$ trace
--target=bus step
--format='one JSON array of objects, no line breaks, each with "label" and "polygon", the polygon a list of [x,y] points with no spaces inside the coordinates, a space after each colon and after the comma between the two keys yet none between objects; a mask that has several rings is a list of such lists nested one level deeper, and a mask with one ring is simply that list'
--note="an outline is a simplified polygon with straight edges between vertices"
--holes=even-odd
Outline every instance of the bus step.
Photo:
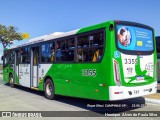
[{"label": "bus step", "polygon": [[32,90],[37,90],[38,92],[38,88],[36,87],[31,87]]}]

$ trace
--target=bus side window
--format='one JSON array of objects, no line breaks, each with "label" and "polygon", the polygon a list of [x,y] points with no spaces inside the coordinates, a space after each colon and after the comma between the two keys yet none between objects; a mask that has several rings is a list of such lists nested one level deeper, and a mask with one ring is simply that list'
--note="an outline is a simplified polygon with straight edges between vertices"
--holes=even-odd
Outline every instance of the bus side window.
[{"label": "bus side window", "polygon": [[56,61],[61,61],[62,54],[61,51],[61,41],[57,41],[56,46]]},{"label": "bus side window", "polygon": [[46,43],[42,45],[41,48],[41,62],[48,63],[46,62],[51,62],[51,58],[52,57],[51,53],[52,55],[51,51],[51,47],[50,44],[52,43]]},{"label": "bus side window", "polygon": [[53,47],[51,49],[51,62],[54,62],[55,58],[55,51]]},{"label": "bus side window", "polygon": [[94,46],[94,47],[103,45],[103,33],[101,32],[96,32],[98,33],[94,33],[90,35],[90,46]]},{"label": "bus side window", "polygon": [[84,35],[85,36],[81,35],[78,38],[77,52],[77,56],[76,61],[79,62],[99,62],[101,60],[102,56],[103,49],[104,45],[102,44],[104,44],[103,40],[104,42],[103,34],[104,36],[103,32],[99,31],[101,32],[97,31],[99,32],[92,32],[90,35],[89,33]]},{"label": "bus side window", "polygon": [[72,38],[68,38],[63,40],[57,41],[56,56],[56,61],[58,62],[73,61],[74,61],[74,57],[75,45],[75,38],[74,37]]},{"label": "bus side window", "polygon": [[85,48],[89,46],[89,38],[88,40],[89,36],[87,33],[87,35],[81,36],[78,37],[78,46]]},{"label": "bus side window", "polygon": [[89,39],[89,35],[87,34],[83,35],[78,36],[78,42],[76,43],[78,43],[77,47],[77,51],[76,60],[77,62],[81,62],[88,61],[88,53],[89,41],[88,37]]},{"label": "bus side window", "polygon": [[55,42],[51,42],[53,43],[49,43],[49,48],[50,58],[50,62],[54,62],[55,60]]},{"label": "bus side window", "polygon": [[34,66],[38,65],[38,62],[39,58],[38,60],[39,57],[37,53],[37,51],[34,47],[33,56],[34,54],[33,59],[33,64]]},{"label": "bus side window", "polygon": [[22,61],[22,56],[23,52],[22,48],[20,49],[19,50],[19,54],[18,52],[19,56],[19,64],[20,64],[24,63]]},{"label": "bus side window", "polygon": [[28,47],[23,47],[25,48],[20,48],[19,53],[18,52],[20,59],[20,63],[23,64],[28,63],[26,64],[30,63],[29,57],[30,53],[29,55],[30,51],[30,48]]},{"label": "bus side window", "polygon": [[75,49],[75,38],[70,38],[67,42],[67,43],[69,47],[68,52],[68,56],[67,61],[74,61],[74,57]]}]

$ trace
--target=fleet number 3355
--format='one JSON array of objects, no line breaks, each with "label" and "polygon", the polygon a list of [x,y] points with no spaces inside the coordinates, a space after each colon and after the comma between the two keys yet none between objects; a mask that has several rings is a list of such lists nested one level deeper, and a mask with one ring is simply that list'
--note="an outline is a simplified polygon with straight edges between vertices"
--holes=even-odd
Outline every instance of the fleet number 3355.
[{"label": "fleet number 3355", "polygon": [[95,77],[96,75],[96,69],[82,69],[82,76],[91,76]]}]

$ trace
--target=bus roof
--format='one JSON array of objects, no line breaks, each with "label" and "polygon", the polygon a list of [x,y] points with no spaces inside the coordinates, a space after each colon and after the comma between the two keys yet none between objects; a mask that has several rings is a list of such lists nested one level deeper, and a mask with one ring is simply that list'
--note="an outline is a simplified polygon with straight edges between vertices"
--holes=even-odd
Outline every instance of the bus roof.
[{"label": "bus roof", "polygon": [[113,23],[114,21],[112,20],[110,21],[105,22],[98,24],[97,24],[90,26],[79,29],[73,30],[74,31],[64,32],[56,32],[49,34],[38,37],[31,39],[27,42],[23,44],[11,47],[8,49],[12,49],[25,46],[30,45],[37,43],[38,43],[51,40],[58,38],[60,38],[68,36],[77,34],[93,30],[102,28],[106,27],[106,23]]},{"label": "bus roof", "polygon": [[42,42],[45,41],[51,40],[54,39],[63,37],[73,35],[77,33],[79,29],[77,29],[72,31],[66,32],[56,32],[46,35],[45,35],[31,39],[27,42],[21,45],[14,46],[8,49],[12,49],[15,48],[29,45]]}]

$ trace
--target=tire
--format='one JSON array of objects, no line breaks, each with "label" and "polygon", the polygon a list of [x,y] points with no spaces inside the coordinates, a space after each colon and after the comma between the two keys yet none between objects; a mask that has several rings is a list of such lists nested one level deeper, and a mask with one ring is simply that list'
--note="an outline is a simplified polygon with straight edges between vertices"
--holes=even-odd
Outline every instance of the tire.
[{"label": "tire", "polygon": [[12,73],[9,77],[9,83],[10,87],[14,87],[14,81]]},{"label": "tire", "polygon": [[56,97],[54,93],[55,92],[54,85],[52,82],[52,80],[48,78],[45,82],[44,85],[44,93],[46,98],[50,100],[56,99],[54,98]]}]

